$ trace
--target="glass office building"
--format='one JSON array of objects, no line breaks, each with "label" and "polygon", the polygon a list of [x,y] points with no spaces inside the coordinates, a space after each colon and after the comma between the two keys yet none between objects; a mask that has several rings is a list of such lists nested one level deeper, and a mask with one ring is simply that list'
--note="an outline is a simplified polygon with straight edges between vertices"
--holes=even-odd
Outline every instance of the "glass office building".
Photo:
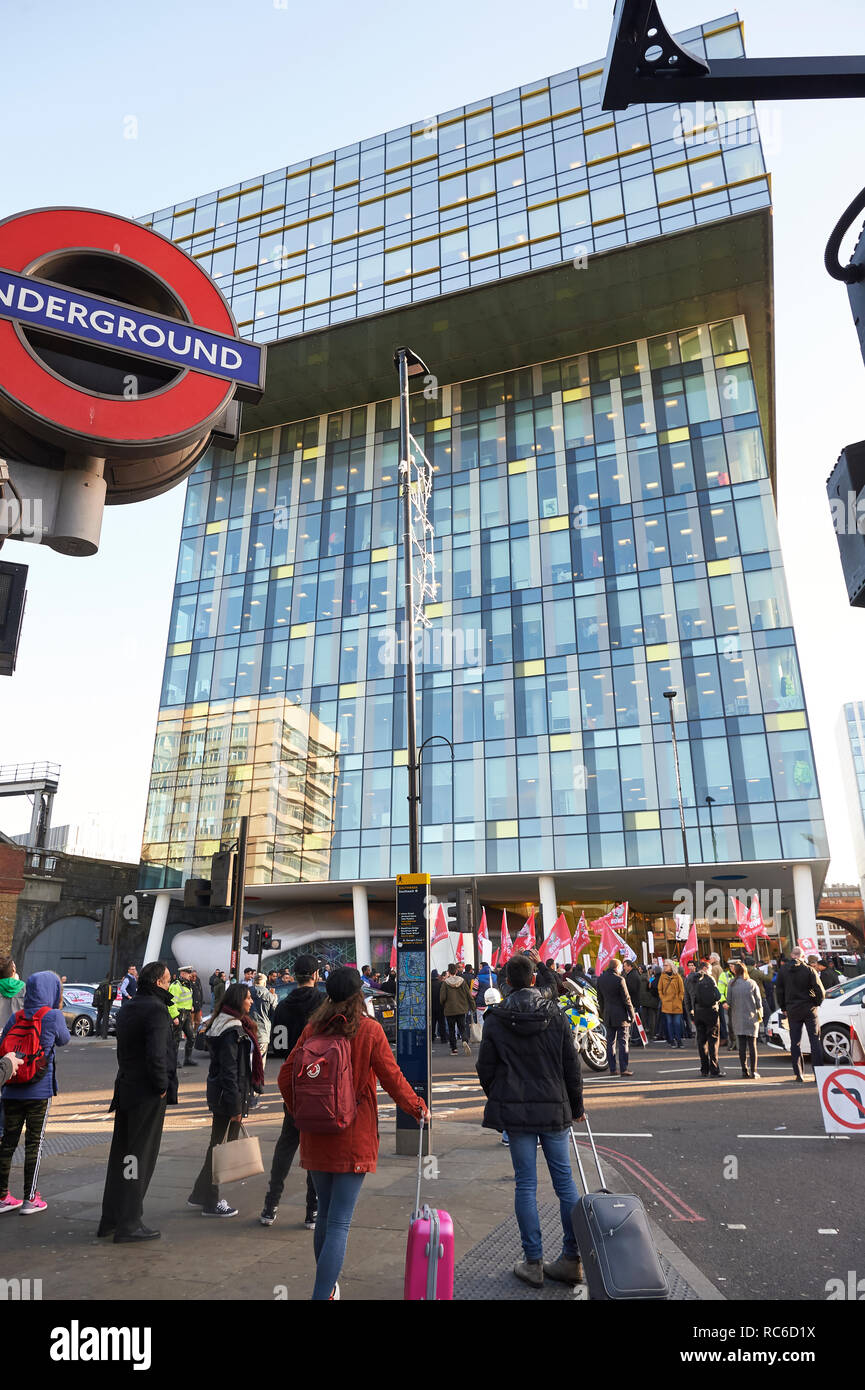
[{"label": "glass office building", "polygon": [[[673,687],[689,860],[718,882],[780,888],[806,917],[808,885],[819,891],[828,854],[775,519],[768,177],[749,104],[691,112],[671,106],[601,112],[598,65],[588,65],[156,214],[152,224],[197,257],[229,297],[243,333],[272,343],[266,402],[249,411],[237,455],[212,450],[189,479],[143,849],[153,887],[209,875],[210,857],[250,815],[249,889],[275,908],[311,896],[322,902],[377,890],[409,867],[401,523],[394,345],[408,340],[436,373],[412,398],[412,433],[431,464],[437,588],[420,652],[420,739],[444,735],[424,752],[421,865],[443,889],[474,880],[483,902],[559,904],[627,898],[650,919],[667,914],[684,859],[666,688]],[[733,15],[682,36],[709,57],[742,53],[740,25]]]}]

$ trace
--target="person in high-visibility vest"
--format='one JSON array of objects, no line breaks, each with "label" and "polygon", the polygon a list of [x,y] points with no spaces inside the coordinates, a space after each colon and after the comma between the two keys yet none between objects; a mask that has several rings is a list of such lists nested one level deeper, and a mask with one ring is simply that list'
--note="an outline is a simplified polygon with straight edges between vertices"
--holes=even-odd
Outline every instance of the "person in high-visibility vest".
[{"label": "person in high-visibility vest", "polygon": [[[172,1001],[168,1011],[175,1021],[176,1032],[175,1036],[178,1048],[178,1066],[198,1066],[192,1055],[194,1042],[193,1011],[193,996],[190,977],[191,967],[181,967],[176,978],[169,987],[169,993]],[[185,1038],[185,1058],[183,1063],[179,1061],[180,1044]]]}]

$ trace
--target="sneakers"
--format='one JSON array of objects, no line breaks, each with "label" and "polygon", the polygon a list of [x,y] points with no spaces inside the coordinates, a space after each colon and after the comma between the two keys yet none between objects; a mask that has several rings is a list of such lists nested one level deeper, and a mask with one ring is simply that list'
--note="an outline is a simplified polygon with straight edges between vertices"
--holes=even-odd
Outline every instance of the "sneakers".
[{"label": "sneakers", "polygon": [[337,1282],[334,1287],[329,1301],[340,1301],[340,1290],[338,1282]]},{"label": "sneakers", "polygon": [[265,1203],[260,1215],[260,1223],[264,1226],[270,1226],[274,1223],[278,1209],[278,1205],[273,1205],[265,1199]]},{"label": "sneakers", "polygon": [[205,1207],[201,1210],[201,1215],[205,1217],[233,1217],[238,1214],[238,1210],[232,1207],[225,1199],[221,1199],[217,1204],[215,1208],[209,1209]]},{"label": "sneakers", "polygon": [[525,1261],[517,1263],[513,1268],[513,1272],[517,1278],[534,1287],[542,1287],[544,1279],[545,1268],[542,1260],[536,1261]]},{"label": "sneakers", "polygon": [[466,1040],[463,1040],[462,1044],[463,1048],[465,1054],[470,1056],[472,1055],[470,1043]]},{"label": "sneakers", "polygon": [[43,1211],[47,1208],[47,1203],[38,1192],[35,1192],[32,1198],[24,1200],[21,1206],[21,1214],[32,1214]]},{"label": "sneakers", "polygon": [[315,1228],[318,1214],[317,1209],[310,1212],[307,1212],[304,1223],[305,1230],[314,1230]]},{"label": "sneakers", "polygon": [[509,1139],[507,1135],[503,1133],[501,1138],[501,1142],[503,1146],[509,1147]]},{"label": "sneakers", "polygon": [[451,1048],[450,1051],[450,1055],[454,1055],[454,1056],[458,1055],[458,1052],[456,1048]]},{"label": "sneakers", "polygon": [[562,1256],[554,1262],[543,1265],[543,1271],[545,1276],[553,1280],[569,1284],[573,1286],[582,1283],[584,1279],[582,1264],[579,1258],[569,1258]]},{"label": "sneakers", "polygon": [[15,1198],[10,1192],[5,1197],[0,1200],[0,1214],[17,1209],[22,1207],[23,1203],[22,1199]]},{"label": "sneakers", "polygon": [[204,1203],[197,1201],[190,1197],[187,1201],[187,1207],[198,1210],[203,1210],[205,1205]]}]

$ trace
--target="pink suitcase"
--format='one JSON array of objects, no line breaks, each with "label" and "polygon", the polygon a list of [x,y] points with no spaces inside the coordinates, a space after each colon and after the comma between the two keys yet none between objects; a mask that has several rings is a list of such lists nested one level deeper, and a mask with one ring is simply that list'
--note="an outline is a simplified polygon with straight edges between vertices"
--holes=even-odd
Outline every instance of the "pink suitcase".
[{"label": "pink suitcase", "polygon": [[448,1212],[420,1204],[420,1190],[422,1169],[423,1125],[421,1121],[420,1130],[417,1195],[415,1209],[410,1223],[407,1246],[404,1297],[404,1301],[423,1301],[452,1300],[454,1284],[454,1234],[452,1218]]}]

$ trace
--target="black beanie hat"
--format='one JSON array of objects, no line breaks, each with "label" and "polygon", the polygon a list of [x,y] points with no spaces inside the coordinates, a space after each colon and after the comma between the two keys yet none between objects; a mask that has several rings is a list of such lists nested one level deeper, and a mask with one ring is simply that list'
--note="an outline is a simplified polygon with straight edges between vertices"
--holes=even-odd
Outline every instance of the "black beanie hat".
[{"label": "black beanie hat", "polygon": [[355,969],[350,967],[340,967],[330,973],[326,982],[326,990],[330,999],[337,1003],[343,1002],[363,989],[360,973]]}]

